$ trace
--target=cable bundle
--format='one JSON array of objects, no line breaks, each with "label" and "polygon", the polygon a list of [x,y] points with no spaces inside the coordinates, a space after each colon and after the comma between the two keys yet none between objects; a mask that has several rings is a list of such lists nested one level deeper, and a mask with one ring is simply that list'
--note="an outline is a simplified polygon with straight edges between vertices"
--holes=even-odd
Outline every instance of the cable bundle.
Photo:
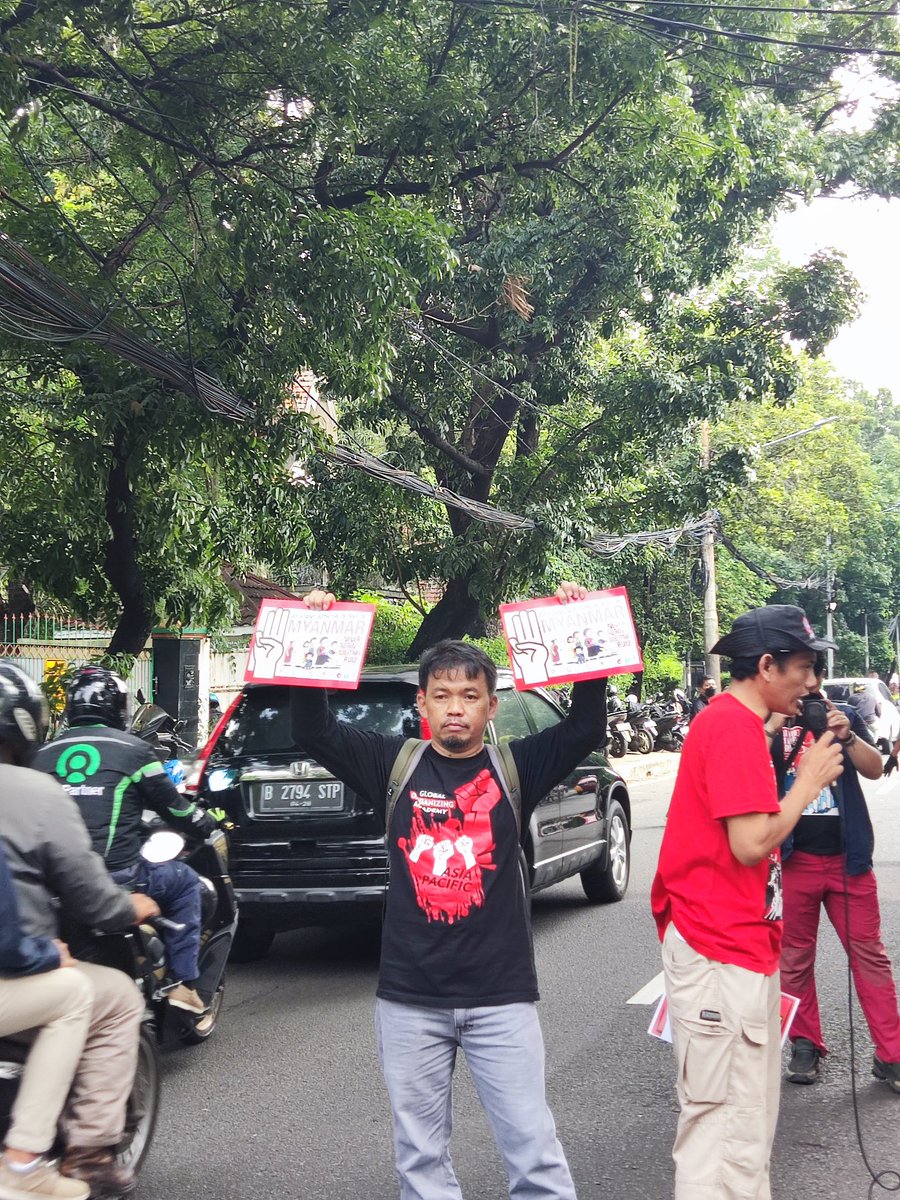
[{"label": "cable bundle", "polygon": [[5,234],[0,231],[0,329],[15,336],[37,341],[62,343],[83,339],[104,347],[156,377],[199,399],[209,411],[233,420],[242,420],[253,414],[252,405],[229,392],[214,378],[132,334],[109,316],[110,309],[99,310]]}]

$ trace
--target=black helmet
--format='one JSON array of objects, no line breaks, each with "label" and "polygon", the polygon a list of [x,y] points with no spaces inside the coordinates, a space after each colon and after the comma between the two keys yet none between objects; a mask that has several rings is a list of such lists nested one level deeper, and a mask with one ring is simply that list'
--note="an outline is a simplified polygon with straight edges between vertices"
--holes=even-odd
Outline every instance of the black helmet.
[{"label": "black helmet", "polygon": [[11,660],[0,659],[0,744],[8,750],[18,765],[28,766],[45,737],[48,723],[48,711],[45,699],[38,684]]},{"label": "black helmet", "polygon": [[119,675],[109,669],[89,664],[77,670],[67,690],[66,715],[69,726],[93,723],[98,723],[117,729],[125,730],[128,693],[125,683]]}]

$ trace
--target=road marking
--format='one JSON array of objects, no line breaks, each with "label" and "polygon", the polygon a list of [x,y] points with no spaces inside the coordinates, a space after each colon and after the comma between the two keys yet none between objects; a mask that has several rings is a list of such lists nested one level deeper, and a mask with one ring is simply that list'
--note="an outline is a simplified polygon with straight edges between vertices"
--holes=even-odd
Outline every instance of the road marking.
[{"label": "road marking", "polygon": [[659,973],[641,988],[625,1002],[628,1004],[641,1005],[648,1005],[655,1004],[664,992],[664,980],[663,971]]}]

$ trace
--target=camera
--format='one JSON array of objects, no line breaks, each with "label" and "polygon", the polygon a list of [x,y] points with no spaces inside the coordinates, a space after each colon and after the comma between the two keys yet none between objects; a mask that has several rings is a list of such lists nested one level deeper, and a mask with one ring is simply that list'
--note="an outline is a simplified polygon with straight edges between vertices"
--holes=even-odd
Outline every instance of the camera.
[{"label": "camera", "polygon": [[801,714],[800,719],[803,727],[807,729],[817,738],[823,735],[828,726],[828,708],[824,700],[815,696],[806,696],[801,699]]}]

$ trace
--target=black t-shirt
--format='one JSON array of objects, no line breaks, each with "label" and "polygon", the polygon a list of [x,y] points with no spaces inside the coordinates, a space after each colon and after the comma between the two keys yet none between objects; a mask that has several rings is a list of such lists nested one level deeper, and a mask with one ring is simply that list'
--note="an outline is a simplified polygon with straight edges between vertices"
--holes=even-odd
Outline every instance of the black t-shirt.
[{"label": "black t-shirt", "polygon": [[[536,1000],[538,995],[534,964],[527,889],[521,870],[515,814],[485,750],[470,758],[449,758],[428,747],[397,800],[387,838],[391,875],[385,918],[377,995],[387,1000],[433,1007],[475,1007]],[[293,722],[296,742],[383,813],[389,772],[404,740],[368,732],[334,721],[321,689],[297,688],[294,693]],[[557,725],[510,744],[520,777],[523,831],[537,803],[602,741],[605,730],[605,680],[575,684],[569,716]]]},{"label": "black t-shirt", "polygon": [[[838,784],[826,786],[806,808],[796,824],[793,834],[793,850],[821,856],[840,855],[844,850],[844,834],[839,806]],[[782,795],[789,791],[795,780],[797,768],[805,750],[815,740],[810,732],[795,724],[786,724],[776,739],[776,746],[780,735],[782,761],[787,762],[797,741],[801,740],[801,747],[785,775]],[[850,718],[852,731],[862,740],[875,744],[865,723],[854,709],[843,706],[841,710]],[[845,764],[845,771],[856,771],[849,759]]]}]

